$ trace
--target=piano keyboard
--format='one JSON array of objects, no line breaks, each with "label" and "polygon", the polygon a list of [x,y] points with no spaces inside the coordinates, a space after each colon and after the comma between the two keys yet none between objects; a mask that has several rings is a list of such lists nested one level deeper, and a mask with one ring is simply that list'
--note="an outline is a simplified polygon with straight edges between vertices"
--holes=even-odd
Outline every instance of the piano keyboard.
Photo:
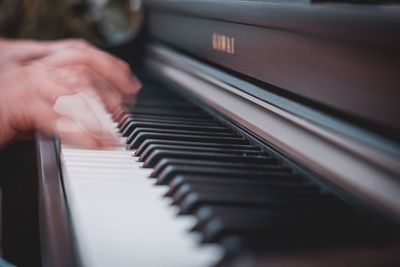
[{"label": "piano keyboard", "polygon": [[249,138],[225,125],[204,111],[169,91],[148,87],[142,91],[134,108],[114,115],[105,115],[103,119],[115,127],[121,138],[121,146],[112,150],[96,150],[80,149],[61,144],[61,153],[64,184],[77,246],[82,266],[216,266],[227,266],[234,263],[240,255],[252,255],[240,266],[253,266],[258,256],[268,252],[315,248],[324,249],[335,247],[355,247],[380,242],[386,243],[397,238],[389,224],[375,220],[343,201],[313,179],[291,167],[284,159],[279,158],[266,148],[254,144]]}]

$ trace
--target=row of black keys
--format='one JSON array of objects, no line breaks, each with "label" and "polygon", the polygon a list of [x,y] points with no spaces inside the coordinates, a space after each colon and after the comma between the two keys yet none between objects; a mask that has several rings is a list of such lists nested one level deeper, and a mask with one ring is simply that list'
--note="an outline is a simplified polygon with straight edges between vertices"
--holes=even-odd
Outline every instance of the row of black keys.
[{"label": "row of black keys", "polygon": [[[253,251],[262,251],[270,249],[305,248],[315,246],[350,245],[389,240],[392,234],[390,228],[382,229],[379,224],[372,222],[332,194],[328,192],[306,177],[297,173],[270,153],[254,145],[247,139],[216,120],[198,108],[172,93],[153,91],[141,96],[133,110],[120,113],[116,117],[121,132],[127,139],[128,148],[135,150],[144,167],[155,169],[151,177],[157,180],[157,184],[170,185],[166,196],[172,198],[173,204],[179,207],[181,214],[192,214],[199,220],[192,230],[200,232],[203,242],[216,242],[231,249],[238,244]],[[234,239],[235,246],[231,245]]]}]

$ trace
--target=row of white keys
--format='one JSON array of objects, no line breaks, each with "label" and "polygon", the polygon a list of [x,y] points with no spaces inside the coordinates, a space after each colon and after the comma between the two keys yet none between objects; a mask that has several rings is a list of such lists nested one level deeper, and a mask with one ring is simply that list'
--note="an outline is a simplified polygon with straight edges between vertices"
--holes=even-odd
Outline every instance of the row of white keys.
[{"label": "row of white keys", "polygon": [[140,164],[133,159],[133,151],[126,151],[123,146],[114,150],[93,150],[79,149],[62,145],[61,154],[65,189],[81,263],[83,267],[124,266],[162,267],[211,266],[221,258],[223,252],[220,247],[208,245],[199,246],[193,236],[188,231],[194,222],[194,218],[188,217],[176,216],[176,210],[170,207],[168,201],[162,197],[166,187],[155,186],[153,180],[148,178],[152,170],[142,168]]}]

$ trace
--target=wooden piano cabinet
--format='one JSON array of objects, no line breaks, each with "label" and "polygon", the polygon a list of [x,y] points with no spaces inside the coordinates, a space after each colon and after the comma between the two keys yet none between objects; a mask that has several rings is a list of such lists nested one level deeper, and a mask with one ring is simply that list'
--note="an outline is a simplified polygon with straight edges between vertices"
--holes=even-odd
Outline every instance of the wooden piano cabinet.
[{"label": "wooden piano cabinet", "polygon": [[39,165],[38,176],[39,206],[40,242],[42,262],[42,267],[54,267],[52,266],[63,267],[76,266],[76,260],[73,243],[73,236],[70,228],[66,200],[65,200],[58,160],[54,141],[38,133],[36,138],[38,167]]},{"label": "wooden piano cabinet", "polygon": [[0,179],[2,194],[2,208],[1,221],[2,225],[1,234],[1,241],[3,256],[6,260],[20,267],[32,267],[41,266],[40,251],[38,212],[38,207],[37,196],[38,192],[37,179],[37,167],[35,153],[35,145],[33,141],[25,141],[16,143],[4,149],[0,150]]}]

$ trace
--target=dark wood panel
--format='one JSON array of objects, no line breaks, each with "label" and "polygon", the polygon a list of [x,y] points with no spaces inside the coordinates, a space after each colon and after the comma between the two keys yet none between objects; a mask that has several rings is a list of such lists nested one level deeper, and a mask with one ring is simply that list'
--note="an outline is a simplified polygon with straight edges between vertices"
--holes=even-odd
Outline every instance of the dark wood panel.
[{"label": "dark wood panel", "polygon": [[64,267],[77,266],[76,257],[74,252],[73,239],[69,222],[69,216],[61,179],[61,176],[57,160],[57,156],[53,140],[47,138],[40,134],[36,137],[37,149],[37,154],[39,170],[39,212],[40,234],[42,262],[42,267]]},{"label": "dark wood panel", "polygon": [[[400,131],[400,124],[397,117],[400,113],[396,99],[400,96],[400,77],[398,73],[399,67],[397,55],[389,55],[379,50],[361,49],[357,47],[318,38],[314,38],[291,32],[213,20],[182,16],[154,11],[150,17],[150,32],[154,38],[161,40],[185,51],[190,54],[283,89],[287,91],[352,116],[383,125],[396,131]],[[212,37],[214,33],[224,35],[235,39],[235,54],[223,52],[213,49],[212,44]]]},{"label": "dark wood panel", "polygon": [[317,4],[303,3],[299,1],[241,1],[199,0],[148,0],[144,2],[149,9],[171,14],[179,14],[191,17],[196,17],[256,26],[266,28],[286,31],[303,35],[364,47],[387,50],[387,52],[400,51],[400,2],[395,0],[398,4],[387,5],[388,1],[374,1],[362,1],[363,5],[359,4],[340,3],[336,4],[331,1]]},{"label": "dark wood panel", "polygon": [[41,267],[38,216],[38,209],[37,196],[38,192],[37,181],[37,168],[34,142],[30,141],[20,141],[0,150],[0,179],[2,194],[2,211],[0,216],[2,223],[2,227],[1,246],[4,254],[2,256],[10,262],[21,267]]}]

